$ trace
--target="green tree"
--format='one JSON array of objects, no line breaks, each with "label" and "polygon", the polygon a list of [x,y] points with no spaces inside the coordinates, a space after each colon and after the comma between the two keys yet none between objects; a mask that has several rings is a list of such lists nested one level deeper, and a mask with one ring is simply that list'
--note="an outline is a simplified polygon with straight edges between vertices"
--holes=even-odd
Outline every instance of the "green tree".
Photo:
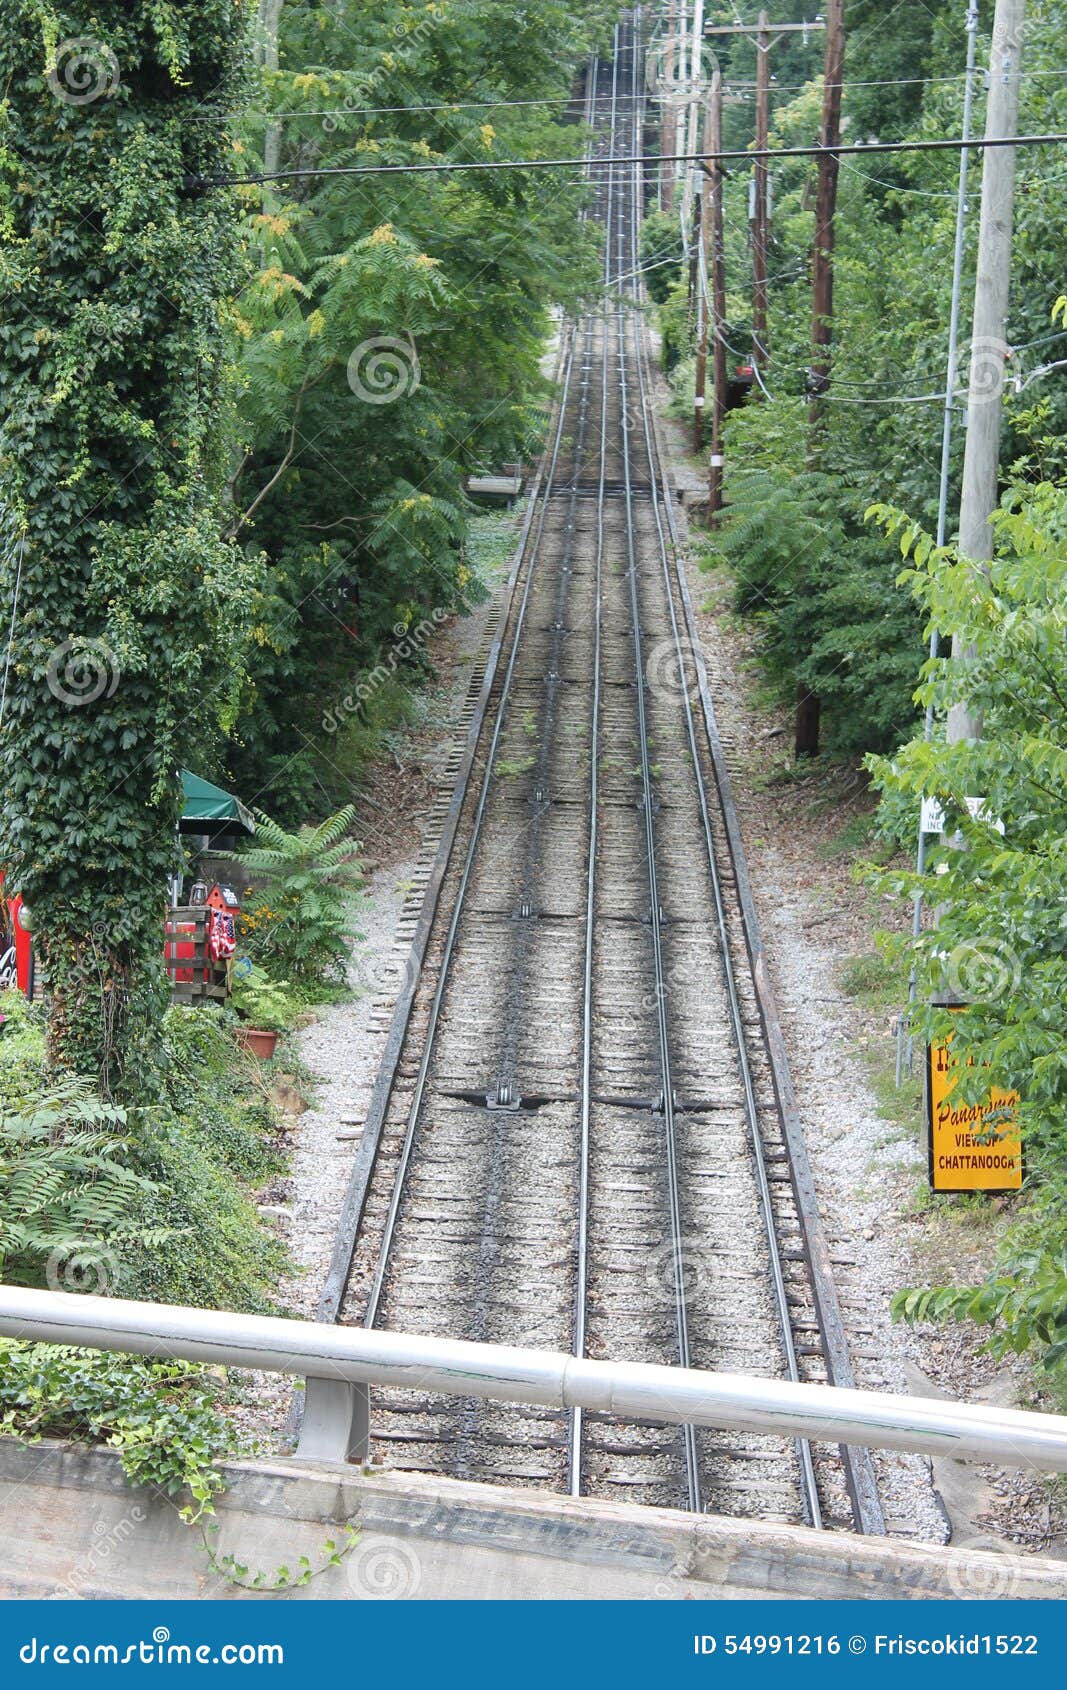
[{"label": "green tree", "polygon": [[0,334],[0,536],[4,606],[13,606],[4,703],[0,860],[32,911],[38,949],[49,979],[51,1060],[118,1085],[139,1028],[156,1026],[164,1001],[160,934],[181,799],[176,772],[233,715],[246,610],[256,567],[238,547],[219,538],[219,480],[226,461],[226,360],[219,306],[240,274],[232,202],[197,185],[227,159],[224,119],[240,87],[248,7],[244,0],[103,0],[90,6],[46,0],[0,0],[0,281],[6,298]]},{"label": "green tree", "polygon": [[[229,775],[288,823],[350,796],[336,741],[322,725],[356,680],[433,611],[464,610],[481,591],[466,552],[465,475],[527,457],[541,443],[548,387],[540,369],[551,305],[572,305],[598,281],[595,234],[579,215],[587,192],[578,172],[496,173],[467,168],[463,172],[297,178],[237,190],[246,212],[244,242],[257,270],[236,302],[233,320],[242,385],[240,417],[244,445],[234,480],[236,533],[270,558],[268,581],[255,607],[256,644],[251,677],[229,752]],[[352,170],[376,164],[407,167],[582,153],[586,138],[570,100],[575,76],[607,6],[535,0],[516,11],[490,0],[428,5],[342,0],[331,7],[277,7],[277,54],[264,50],[257,98],[243,125],[234,165],[253,174],[264,160],[284,169]],[[417,652],[399,666],[411,676],[420,666]]]},{"label": "green tree", "polygon": [[[964,695],[982,717],[982,739],[948,744],[941,735],[907,742],[891,759],[870,758],[873,780],[896,810],[905,804],[915,818],[923,795],[940,800],[949,836],[958,832],[963,850],[948,842],[930,852],[930,882],[898,869],[876,875],[879,889],[909,901],[916,890],[936,886],[937,926],[902,944],[913,953],[918,975],[917,1029],[921,1038],[951,1036],[961,1061],[959,1095],[974,1102],[995,1075],[997,1084],[1018,1091],[1027,1168],[1026,1207],[990,1280],[982,1288],[938,1288],[901,1294],[896,1308],[910,1318],[954,1314],[997,1325],[1004,1347],[1051,1346],[1049,1359],[1060,1364],[1067,1353],[1067,1025],[1067,927],[1064,922],[1067,842],[1067,490],[1047,484],[1013,486],[995,516],[996,554],[988,573],[942,548],[898,512],[875,512],[912,564],[905,576],[933,627],[958,630],[974,659],[942,656],[926,665],[919,701],[932,703],[939,716]],[[946,995],[967,1007],[956,1015],[935,1006]],[[978,816],[971,816],[967,797],[983,799]]]}]

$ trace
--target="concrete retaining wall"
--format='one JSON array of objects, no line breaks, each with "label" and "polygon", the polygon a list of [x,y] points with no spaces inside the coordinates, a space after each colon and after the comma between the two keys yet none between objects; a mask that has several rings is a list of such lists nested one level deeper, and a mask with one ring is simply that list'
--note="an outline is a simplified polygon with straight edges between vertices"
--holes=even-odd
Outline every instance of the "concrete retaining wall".
[{"label": "concrete retaining wall", "polygon": [[[218,1504],[218,1552],[272,1578],[281,1564],[295,1571],[303,1554],[318,1568],[328,1537],[343,1541],[345,1521],[358,1526],[361,1539],[342,1561],[285,1598],[580,1598],[605,1599],[1065,1597],[1067,1568],[1056,1563],[768,1525],[592,1502],[403,1474],[279,1461],[231,1465],[229,1490]],[[252,1596],[213,1571],[197,1530],[181,1523],[176,1501],[126,1485],[115,1454],[48,1443],[28,1448],[0,1439],[0,1593],[1,1597],[179,1598]]]}]

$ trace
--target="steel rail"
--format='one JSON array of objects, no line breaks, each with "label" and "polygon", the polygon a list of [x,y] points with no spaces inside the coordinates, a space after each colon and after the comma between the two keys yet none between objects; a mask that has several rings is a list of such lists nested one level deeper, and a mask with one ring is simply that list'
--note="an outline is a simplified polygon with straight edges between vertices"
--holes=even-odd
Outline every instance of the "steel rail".
[{"label": "steel rail", "polygon": [[[656,1026],[661,1080],[670,1239],[673,1264],[675,1319],[680,1367],[691,1366],[674,1109],[675,1105],[666,1001],[665,973],[656,858],[654,799],[647,734],[641,617],[638,597],[630,439],[627,425],[628,395],[624,305],[621,298],[615,312],[622,412],[623,474],[626,511],[627,552],[635,668],[635,692],[637,708],[650,913],[649,917],[655,977]],[[699,1457],[695,1429],[688,1423],[682,1431],[689,1508],[696,1513],[702,1509]],[[625,270],[624,246],[626,221],[625,213],[619,220],[616,271],[620,276]],[[628,209],[631,246],[635,241],[637,206],[633,198]],[[613,152],[615,137],[615,106],[611,116]],[[618,56],[613,67],[617,79]]]},{"label": "steel rail", "polygon": [[[536,874],[545,821],[552,807],[548,797],[549,759],[558,712],[563,648],[572,579],[570,567],[573,558],[580,478],[578,471],[583,460],[589,419],[588,373],[581,381],[578,423],[573,449],[574,472],[570,483],[564,544],[557,586],[542,705],[540,741],[534,780],[533,814],[524,832],[519,908],[533,908],[532,889]],[[496,1083],[496,1102],[503,1107],[514,1107],[519,1099],[517,1080],[521,1009],[524,989],[530,978],[530,952],[533,922],[520,917],[514,955],[507,976],[500,1016],[502,1035]],[[582,370],[588,371],[592,339],[592,325],[585,326]]]},{"label": "steel rail", "polygon": [[[714,903],[731,1026],[741,1076],[745,1112],[767,1246],[772,1290],[783,1354],[790,1379],[799,1382],[800,1376],[784,1273],[774,1218],[773,1205],[735,970],[731,954],[723,891],[716,860],[706,787],[698,754],[692,710],[685,681],[687,666],[670,584],[665,537],[659,507],[657,482],[660,471],[653,454],[648,422],[648,398],[640,358],[636,359],[641,397],[641,415],[653,495],[653,505],[672,637],[675,647],[688,743],[699,803]],[[822,1515],[810,1446],[802,1440],[797,1447],[802,1499],[807,1523],[820,1528]]]},{"label": "steel rail", "polygon": [[468,797],[475,758],[484,729],[501,656],[506,643],[511,610],[524,565],[529,557],[523,607],[536,557],[536,543],[530,544],[535,525],[539,536],[544,523],[547,497],[562,441],[565,408],[574,356],[573,331],[569,329],[560,360],[561,380],[551,458],[539,468],[520,534],[508,588],[508,610],[493,642],[475,714],[468,731],[465,751],[455,782],[445,826],[411,946],[406,978],[396,1005],[368,1107],[364,1130],[356,1155],[342,1207],[331,1260],[318,1307],[319,1319],[339,1319],[383,1130],[443,883],[451,860],[462,812]]},{"label": "steel rail", "polygon": [[[317,1309],[319,1319],[336,1320],[340,1315],[383,1131],[443,884],[451,861],[462,813],[470,792],[471,777],[511,619],[511,614],[524,564],[531,553],[530,538],[537,518],[539,541],[544,522],[547,500],[560,446],[573,352],[574,328],[568,326],[561,341],[556,380],[563,387],[558,398],[553,450],[550,461],[541,456],[520,532],[506,591],[506,610],[490,647],[483,681],[467,735],[466,743],[408,956],[405,978],[396,1004],[368,1106],[364,1129],[346,1189],[329,1268]],[[291,1420],[298,1422],[303,1404],[296,1402]],[[580,216],[584,222],[588,213],[583,206]]]},{"label": "steel rail", "polygon": [[[707,793],[698,752],[692,709],[686,685],[687,666],[670,583],[665,536],[661,519],[657,483],[662,472],[654,457],[648,419],[648,398],[643,367],[639,356],[636,360],[641,398],[641,417],[653,496],[652,500],[670,624],[675,647],[689,750],[698,796],[707,855],[731,1025],[741,1077],[746,1118],[767,1247],[773,1297],[778,1323],[780,1340],[789,1377],[799,1383],[800,1374],[759,1120],[759,1115],[729,937],[722,886],[716,859]],[[802,1499],[808,1523],[819,1528],[823,1521],[810,1445],[802,1441],[797,1447]],[[632,229],[633,263],[637,256],[636,229]],[[632,290],[639,297],[639,284],[635,279]],[[639,189],[635,164],[635,193]]]},{"label": "steel rail", "polygon": [[[592,348],[593,324],[587,321],[585,332],[582,396],[573,453],[574,469],[569,490],[569,504],[546,680],[547,697],[543,717],[535,787],[547,792],[549,771],[547,762],[558,701],[562,650],[566,629],[564,618],[571,582],[570,566],[576,537],[574,532],[588,421],[588,373]],[[529,942],[523,927],[517,947],[519,953],[509,971],[501,1017],[504,1035],[498,1080],[498,1100],[513,1104],[518,1090],[509,1083],[514,1075],[522,989],[529,976]],[[537,806],[525,839],[520,905],[533,903],[529,896],[537,864],[543,824],[550,808],[548,800]],[[586,101],[587,120],[595,113],[599,62],[595,57],[590,60]],[[611,225],[611,174],[609,169],[606,185],[606,220]],[[591,831],[596,831],[595,796],[590,795]],[[600,437],[603,454],[605,437],[605,417],[602,409]],[[599,168],[599,159],[591,152],[590,172]],[[602,390],[602,408],[606,404],[606,384]],[[600,486],[602,490],[604,477],[601,461]]]},{"label": "steel rail", "polygon": [[[837,1292],[829,1246],[820,1216],[817,1192],[790,1074],[789,1059],[769,975],[730,778],[720,740],[700,638],[682,558],[682,547],[666,482],[662,482],[663,504],[670,531],[675,577],[683,609],[688,647],[694,659],[705,736],[711,761],[729,860],[734,874],[746,950],[757,999],[762,1030],[800,1228],[801,1239],[829,1379],[837,1388],[852,1389],[854,1378],[843,1314]],[[883,1535],[886,1529],[869,1450],[844,1444],[841,1453],[857,1529],[868,1535]],[[653,418],[652,431],[659,460],[663,457]]]},{"label": "steel rail", "polygon": [[[549,469],[541,493],[541,505],[530,563],[514,627],[511,646],[496,711],[468,845],[443,952],[393,1184],[383,1234],[362,1324],[372,1329],[378,1315],[392,1245],[418,1127],[442,1007],[492,785],[495,760],[505,720],[529,602],[562,444],[567,407],[573,377],[576,336],[571,335]],[[353,1233],[349,1255],[349,1272],[357,1239]],[[576,500],[577,473],[572,501]]]},{"label": "steel rail", "polygon": [[[648,386],[643,353],[638,347],[637,365],[642,396],[641,414],[653,492],[652,500],[671,626],[678,662],[688,741],[698,792],[734,1039],[741,1068],[746,1114],[770,1259],[772,1287],[784,1355],[790,1379],[800,1383],[799,1368],[756,1099],[708,801],[686,675],[686,649],[698,661],[705,705],[711,708],[700,644],[691,615],[687,613],[684,643],[674,604],[668,546],[660,509],[661,496],[668,518],[677,573],[681,573],[680,552],[657,438],[649,420]],[[810,1195],[797,1182],[793,1159],[800,1161],[794,1136],[788,1129],[778,1076],[785,1050],[779,1053],[764,1036],[804,1244],[806,1262],[831,1382],[852,1387],[851,1367],[845,1380],[839,1380],[835,1357],[848,1348],[836,1291],[819,1269],[807,1241],[812,1205]],[[868,1451],[843,1446],[841,1452],[857,1528],[870,1535],[884,1534],[885,1527]],[[809,1523],[819,1528],[823,1523],[810,1442],[800,1438],[797,1445],[803,1500]],[[740,836],[726,813],[719,790],[728,852],[737,882]],[[839,1331],[833,1350],[825,1340],[826,1326],[836,1321]],[[761,1003],[761,1025],[767,1030]],[[757,1003],[762,1001],[757,979]],[[682,609],[690,610],[686,597]]]},{"label": "steel rail", "polygon": [[473,870],[493,779],[493,770],[505,719],[535,572],[563,435],[563,428],[574,365],[574,341],[572,337],[549,475],[543,493],[539,525],[513,635],[513,639],[487,753],[486,764],[461,877],[450,922],[423,1044],[402,1147],[391,1193],[382,1245],[378,1256],[363,1322],[368,1329],[373,1326],[378,1314],[391,1249],[433,1055],[436,1033]]},{"label": "steel rail", "polygon": [[[605,313],[601,338],[601,419],[594,564],[594,631],[593,690],[590,713],[590,740],[589,827],[583,972],[582,1039],[579,1090],[578,1196],[573,1351],[577,1359],[584,1358],[587,1328],[589,1230],[594,948],[596,875],[599,829],[598,819],[602,613],[601,594],[604,545],[608,393]],[[583,1407],[577,1405],[571,1410],[568,1449],[568,1494],[582,1495]],[[604,285],[606,290],[608,278],[613,171],[609,162],[606,173]],[[591,73],[593,89],[589,113],[594,111],[599,60],[593,59]]]}]

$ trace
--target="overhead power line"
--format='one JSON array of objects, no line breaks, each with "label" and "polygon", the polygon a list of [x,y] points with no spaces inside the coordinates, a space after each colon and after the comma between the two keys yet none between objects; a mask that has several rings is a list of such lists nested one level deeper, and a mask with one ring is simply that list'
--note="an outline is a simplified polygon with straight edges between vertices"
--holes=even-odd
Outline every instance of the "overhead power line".
[{"label": "overhead power line", "polygon": [[[374,117],[382,115],[495,110],[576,105],[572,95],[523,99],[498,99],[488,96],[483,100],[412,103],[384,106],[339,106],[285,110],[240,110],[192,114],[192,119],[199,122],[232,123],[250,118],[268,120],[353,116]],[[923,78],[899,78],[868,80],[848,80],[842,84],[846,91],[865,88],[929,86],[959,82],[963,76],[959,74]],[[1042,80],[1067,80],[1067,70],[1028,71],[1016,73],[1021,81]],[[771,76],[771,92],[799,92],[811,87],[814,83],[786,84]],[[623,93],[618,94],[619,104],[644,98],[659,105],[664,96],[654,90],[643,95]]]},{"label": "overhead power line", "polygon": [[[906,153],[1058,145],[1067,143],[1067,132],[1006,137],[961,139],[953,138],[906,142],[870,142],[827,148],[817,146],[753,149],[737,149],[664,155],[648,153],[613,155],[593,160],[594,166],[674,163],[695,163],[706,169],[716,162],[731,160],[818,158],[831,152],[841,158],[872,154]],[[195,187],[261,185],[271,181],[309,179],[336,176],[367,176],[514,171],[584,167],[590,162],[586,158],[570,157],[549,159],[462,161],[293,168],[244,176],[187,177],[187,185]]]}]

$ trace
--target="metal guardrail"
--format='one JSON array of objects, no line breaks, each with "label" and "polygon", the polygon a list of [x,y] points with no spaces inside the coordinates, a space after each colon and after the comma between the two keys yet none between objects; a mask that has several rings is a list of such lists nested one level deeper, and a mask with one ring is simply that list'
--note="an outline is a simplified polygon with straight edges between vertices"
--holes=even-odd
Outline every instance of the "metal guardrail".
[{"label": "metal guardrail", "polygon": [[363,1461],[369,1455],[371,1385],[614,1415],[624,1420],[675,1423],[805,1438],[813,1441],[992,1460],[1006,1466],[1067,1472],[1067,1417],[1030,1412],[647,1364],[592,1361],[554,1352],[174,1306],[0,1286],[0,1336],[298,1375],[307,1378],[307,1401],[297,1456],[311,1461]]}]

